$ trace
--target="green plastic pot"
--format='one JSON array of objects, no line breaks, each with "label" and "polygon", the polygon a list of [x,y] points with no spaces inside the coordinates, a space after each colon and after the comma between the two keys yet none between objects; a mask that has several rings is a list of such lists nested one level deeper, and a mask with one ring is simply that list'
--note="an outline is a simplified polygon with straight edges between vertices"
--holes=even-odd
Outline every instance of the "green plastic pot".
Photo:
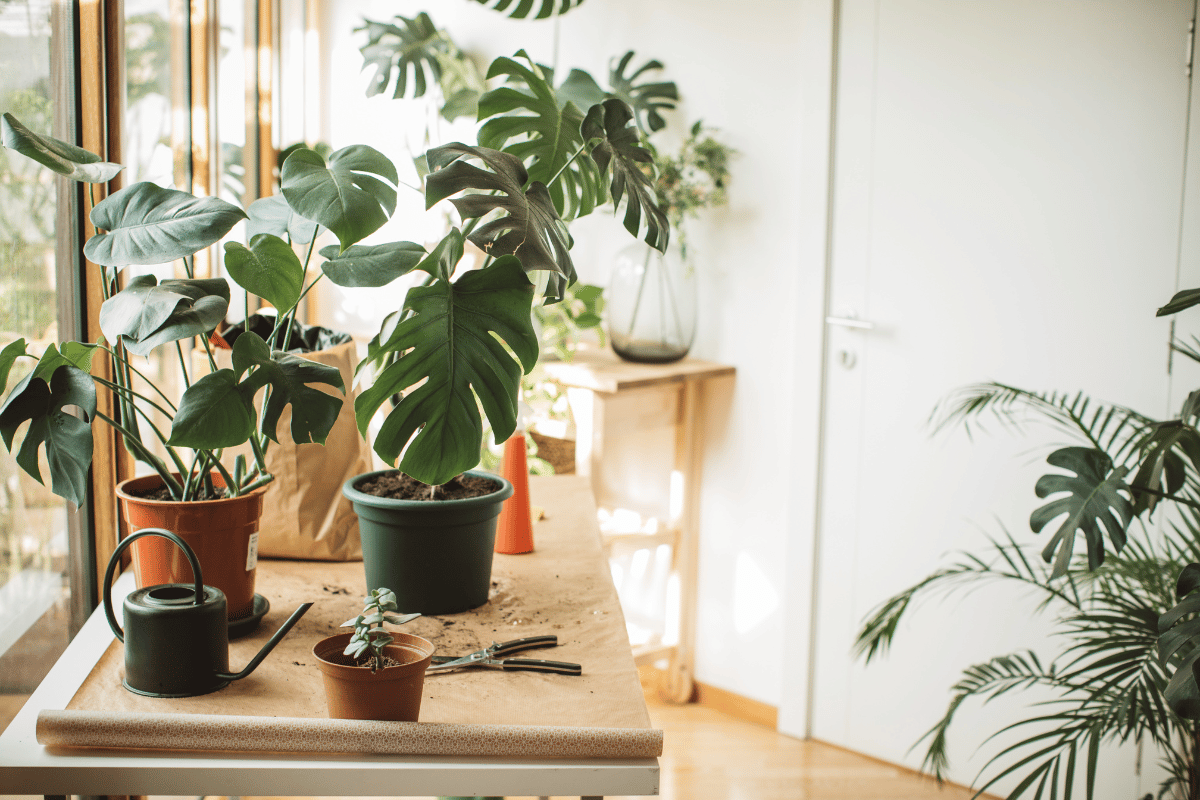
[{"label": "green plastic pot", "polygon": [[415,501],[376,497],[355,489],[359,483],[395,470],[384,470],[356,476],[343,484],[343,494],[351,502],[358,519],[367,589],[388,588],[396,594],[398,606],[404,613],[417,612],[427,615],[455,613],[483,605],[488,599],[497,522],[503,501],[513,494],[512,484],[495,474],[472,470],[466,474],[492,479],[501,485],[499,490],[485,496],[455,500]]}]

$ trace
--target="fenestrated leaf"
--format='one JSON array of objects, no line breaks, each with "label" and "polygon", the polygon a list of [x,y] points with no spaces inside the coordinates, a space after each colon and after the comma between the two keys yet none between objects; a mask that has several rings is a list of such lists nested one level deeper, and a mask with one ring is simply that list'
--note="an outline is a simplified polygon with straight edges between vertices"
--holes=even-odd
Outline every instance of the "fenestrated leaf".
[{"label": "fenestrated leaf", "polygon": [[292,308],[299,299],[303,287],[304,269],[290,245],[274,234],[258,234],[251,239],[249,248],[237,242],[228,242],[224,245],[225,253],[224,264],[228,273],[239,285],[250,293],[263,298],[282,313]]},{"label": "fenestrated leaf", "polygon": [[186,192],[162,188],[150,182],[140,182],[120,190],[93,207],[90,217],[96,227],[106,232],[95,235],[85,243],[84,253],[93,263],[116,267],[165,263],[193,254],[217,242],[247,215],[241,208],[215,197],[197,197]]},{"label": "fenestrated leaf", "polygon": [[546,19],[556,14],[564,14],[570,10],[582,4],[583,0],[474,0],[476,2],[489,7],[514,19],[524,19],[532,15],[537,19]]},{"label": "fenestrated leaf", "polygon": [[424,96],[429,83],[437,83],[441,77],[441,65],[437,57],[447,46],[445,39],[438,31],[427,13],[421,12],[411,19],[397,15],[394,23],[385,23],[364,19],[364,25],[355,31],[366,30],[368,39],[367,44],[360,48],[364,60],[363,69],[374,66],[375,72],[366,91],[369,97],[386,91],[395,71],[395,89],[392,97],[397,99],[406,97],[410,73],[413,81],[413,98]]},{"label": "fenestrated leaf", "polygon": [[[78,505],[86,500],[88,482],[87,478],[93,450],[93,442],[90,424],[96,413],[96,393],[91,375],[68,363],[59,363],[48,380],[40,376],[37,369],[15,386],[0,409],[0,435],[10,452],[17,429],[26,421],[30,422],[16,460],[19,466],[39,483],[43,482],[38,461],[38,451],[44,443],[51,474],[51,488],[54,493]],[[63,410],[68,406],[78,407],[86,418],[81,419]],[[61,358],[56,350],[53,357]]]},{"label": "fenestrated leaf", "polygon": [[[585,142],[579,130],[585,116],[578,106],[556,93],[548,77],[523,50],[515,55],[525,59],[527,65],[510,58],[498,58],[490,65],[488,79],[507,75],[509,84],[485,93],[479,100],[479,120],[487,120],[479,130],[478,139],[480,147],[504,151],[519,158],[528,168],[528,180],[545,184],[558,214],[568,220],[589,214],[604,197],[602,176],[594,163],[587,158],[575,158]],[[523,91],[510,84],[524,84]]]},{"label": "fenestrated leaf", "polygon": [[579,69],[572,69],[565,80],[558,87],[556,91],[560,104],[564,105],[568,101],[573,103],[578,109],[587,109],[608,99],[610,95],[603,89],[599,85],[589,73]]},{"label": "fenestrated leaf", "polygon": [[[546,270],[562,277],[555,287],[575,282],[576,275],[569,251],[572,241],[564,223],[556,212],[545,186],[536,182],[524,189],[528,175],[520,160],[513,155],[491,149],[454,143],[429,150],[428,155],[432,172],[427,180],[426,207],[459,192],[473,189],[496,194],[470,194],[450,200],[465,219],[481,217],[499,208],[507,213],[478,227],[469,237],[472,242],[493,256],[516,255],[525,271]],[[478,159],[491,168],[490,172],[466,163],[467,158]],[[548,287],[547,295],[559,299],[561,294]]]},{"label": "fenestrated leaf", "polygon": [[516,258],[502,257],[486,269],[466,272],[453,284],[442,281],[410,290],[405,306],[415,312],[397,326],[382,348],[400,355],[354,403],[360,430],[365,430],[375,412],[394,395],[409,390],[385,420],[375,442],[375,451],[391,464],[405,451],[398,468],[417,479],[430,484],[441,484],[477,464],[483,432],[476,396],[499,442],[507,438],[516,429],[517,393],[522,373],[532,369],[537,360],[538,343],[531,324],[532,288]]},{"label": "fenestrated leaf", "polygon": [[0,392],[3,392],[7,385],[7,381],[12,367],[18,358],[27,355],[26,350],[26,339],[20,338],[4,347],[0,352]]},{"label": "fenestrated leaf", "polygon": [[[1144,511],[1153,512],[1160,498],[1158,492],[1173,494],[1182,487],[1185,479],[1184,463],[1176,448],[1188,454],[1195,465],[1200,469],[1200,437],[1195,428],[1180,419],[1156,424],[1142,446],[1141,465],[1130,485],[1131,495],[1134,501],[1133,516],[1139,515]],[[1151,491],[1139,491],[1146,488]]]},{"label": "fenestrated leaf", "polygon": [[1184,567],[1179,576],[1176,587],[1176,596],[1181,600],[1176,606],[1160,617],[1158,627],[1162,632],[1159,638],[1159,657],[1164,664],[1176,663],[1176,669],[1163,692],[1173,711],[1186,719],[1200,719],[1200,687],[1197,682],[1196,663],[1200,655],[1200,620],[1195,615],[1200,609],[1200,596],[1194,593],[1200,586],[1200,564],[1192,563]]},{"label": "fenestrated leaf", "polygon": [[589,109],[581,131],[588,140],[600,139],[590,153],[603,174],[611,170],[610,192],[614,206],[619,206],[623,198],[627,202],[623,224],[632,236],[638,237],[644,220],[646,229],[644,241],[661,252],[665,252],[669,241],[669,224],[665,214],[656,204],[656,193],[652,182],[642,169],[641,164],[653,164],[653,156],[641,145],[637,126],[628,126],[634,115],[629,107],[621,100],[611,99]]},{"label": "fenestrated leaf", "polygon": [[284,163],[281,176],[281,191],[292,209],[301,216],[319,223],[330,229],[338,238],[343,250],[379,229],[395,211],[398,175],[394,166],[381,152],[364,145],[355,145],[333,152],[327,162],[313,150],[299,149],[292,153]]},{"label": "fenestrated leaf", "polygon": [[290,431],[293,442],[300,444],[313,442],[324,444],[330,430],[337,419],[343,399],[307,385],[317,383],[334,387],[344,393],[345,387],[339,370],[333,366],[323,364],[280,351],[272,352],[261,338],[251,331],[240,335],[234,345],[232,360],[237,376],[254,369],[241,384],[252,394],[267,384],[271,389],[262,412],[261,431],[272,440],[278,442],[277,427],[281,413],[287,405],[292,404],[292,413]]},{"label": "fenestrated leaf", "polygon": [[381,287],[410,272],[426,255],[425,249],[414,242],[394,242],[371,246],[355,245],[339,254],[338,246],[330,246],[322,249],[319,254],[328,259],[321,266],[322,271],[334,284],[345,287]]},{"label": "fenestrated leaf", "polygon": [[1043,551],[1043,557],[1048,563],[1057,554],[1052,578],[1065,574],[1071,556],[1076,532],[1082,533],[1086,543],[1090,570],[1098,568],[1104,561],[1104,547],[1101,526],[1107,534],[1114,550],[1118,552],[1125,546],[1127,527],[1132,517],[1132,505],[1120,492],[1126,488],[1123,479],[1128,471],[1127,467],[1114,467],[1110,458],[1102,451],[1081,447],[1067,447],[1055,451],[1047,457],[1048,464],[1076,473],[1072,475],[1053,473],[1042,476],[1034,488],[1039,499],[1064,492],[1067,496],[1054,499],[1035,510],[1030,517],[1030,527],[1036,534],[1051,521],[1065,514],[1066,517]]},{"label": "fenestrated leaf", "polygon": [[318,224],[295,213],[281,194],[255,200],[249,207],[246,235],[251,239],[260,234],[271,234],[282,238],[286,235],[292,244],[308,244],[322,230]]},{"label": "fenestrated leaf", "polygon": [[[254,388],[239,385],[233,369],[220,369],[195,381],[184,393],[172,425],[168,445],[204,450],[210,450],[241,445],[249,440],[255,429],[256,416],[253,402]],[[237,341],[252,335],[245,332]]]},{"label": "fenestrated leaf", "polygon": [[1200,288],[1181,291],[1175,294],[1167,304],[1157,310],[1156,316],[1165,316],[1174,314],[1192,307],[1200,303]]},{"label": "fenestrated leaf", "polygon": [[133,278],[125,288],[105,302],[101,307],[99,319],[102,331],[110,342],[116,342],[119,336],[129,351],[138,355],[147,355],[156,347],[162,344],[209,333],[224,319],[229,303],[229,287],[225,279],[171,279],[158,283],[153,274]]},{"label": "fenestrated leaf", "polygon": [[630,50],[624,54],[615,67],[611,67],[609,81],[615,96],[632,107],[639,127],[648,133],[652,133],[666,127],[666,122],[658,111],[675,108],[679,97],[676,83],[669,81],[634,83],[645,73],[652,70],[661,70],[663,66],[658,60],[650,60],[626,77],[625,71],[634,55],[634,51]]},{"label": "fenestrated leaf", "polygon": [[91,183],[106,183],[123,169],[122,165],[103,161],[94,153],[49,136],[34,133],[9,113],[4,113],[0,121],[0,141],[3,145],[72,180]]}]

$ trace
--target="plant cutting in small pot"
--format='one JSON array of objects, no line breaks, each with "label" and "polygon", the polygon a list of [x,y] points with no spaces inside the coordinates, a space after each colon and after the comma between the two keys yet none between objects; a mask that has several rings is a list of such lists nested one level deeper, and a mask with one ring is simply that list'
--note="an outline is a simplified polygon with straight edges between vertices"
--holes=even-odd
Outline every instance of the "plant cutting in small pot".
[{"label": "plant cutting in small pot", "polygon": [[427,640],[414,635],[388,632],[383,624],[401,625],[419,617],[419,613],[400,614],[395,594],[385,589],[374,589],[365,600],[365,607],[359,615],[341,626],[354,628],[354,633],[331,636],[317,643],[313,649],[323,679],[330,718],[418,721],[425,672],[431,661],[435,647]]},{"label": "plant cutting in small pot", "polygon": [[[227,594],[231,620],[258,612],[253,586],[256,562],[254,540],[262,494],[273,479],[264,461],[284,409],[290,404],[292,441],[324,443],[344,400],[311,384],[346,391],[339,370],[286,353],[298,303],[324,274],[309,279],[309,260],[302,263],[292,246],[310,242],[322,225],[336,234],[344,249],[375,230],[395,208],[396,176],[392,164],[371,148],[355,146],[322,157],[307,148],[289,156],[284,166],[283,195],[255,201],[247,212],[227,202],[141,182],[122,189],[96,204],[90,216],[94,231],[83,252],[102,271],[101,341],[52,343],[38,357],[21,338],[0,350],[0,390],[18,359],[38,359],[0,405],[0,433],[11,452],[19,429],[27,425],[15,460],[40,483],[38,455],[44,445],[53,492],[78,505],[85,501],[93,449],[92,423],[98,418],[116,430],[128,451],[153,474],[118,486],[131,527],[167,527],[198,552],[207,580]],[[250,297],[251,293],[277,309],[275,329],[265,336],[244,332],[233,346],[231,367],[217,368],[210,339],[229,311],[231,289],[226,278],[195,278],[193,255],[218,242],[242,219],[248,219],[249,245],[225,243],[225,271]],[[107,183],[122,169],[89,152],[30,130],[7,113],[0,122],[3,145],[69,178],[88,183]],[[139,541],[135,557],[141,585],[190,581],[187,564]],[[140,358],[165,345],[176,350],[185,391],[175,399],[144,374]],[[158,281],[154,275],[121,274],[127,266],[162,264],[182,259],[186,278]],[[190,375],[183,343],[194,344],[205,354],[211,373]],[[250,444],[253,461],[240,456],[229,469],[220,461],[223,449]],[[93,358],[100,353],[111,362],[107,375],[89,375]],[[111,415],[97,401],[97,391],[112,393]]]}]

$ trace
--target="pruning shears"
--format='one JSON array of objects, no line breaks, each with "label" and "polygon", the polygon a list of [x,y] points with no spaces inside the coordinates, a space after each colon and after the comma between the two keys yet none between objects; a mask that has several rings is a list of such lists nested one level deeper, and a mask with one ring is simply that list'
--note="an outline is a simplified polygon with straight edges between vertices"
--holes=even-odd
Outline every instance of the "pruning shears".
[{"label": "pruning shears", "polygon": [[557,637],[552,635],[530,637],[499,643],[493,642],[490,646],[461,657],[449,656],[435,656],[432,660],[432,664],[427,670],[427,674],[432,674],[474,667],[488,667],[499,668],[506,671],[529,671],[573,675],[581,675],[582,669],[580,664],[556,661],[524,658],[511,658],[511,654],[535,648],[558,646]]}]

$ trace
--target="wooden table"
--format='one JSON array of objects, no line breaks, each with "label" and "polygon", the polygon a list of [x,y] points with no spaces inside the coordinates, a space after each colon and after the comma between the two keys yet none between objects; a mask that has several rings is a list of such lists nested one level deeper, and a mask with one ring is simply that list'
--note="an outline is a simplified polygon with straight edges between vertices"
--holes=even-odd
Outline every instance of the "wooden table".
[{"label": "wooden table", "polygon": [[[214,694],[183,700],[159,700],[137,697],[122,690],[111,662],[121,654],[101,610],[93,615],[0,739],[0,794],[85,795],[372,795],[376,796],[567,795],[589,796],[658,794],[658,759],[576,759],[330,754],[299,754],[58,748],[45,748],[34,739],[38,712],[79,707],[97,711],[112,703],[136,713],[245,714],[248,702],[263,716],[313,717],[313,702],[323,706],[323,695],[309,686],[315,673],[307,654],[321,629],[352,615],[341,606],[360,602],[364,589],[361,563],[260,562],[259,587],[280,597],[256,634],[231,644],[231,666],[242,665],[293,609],[287,585],[306,587],[319,601],[254,674]],[[573,629],[557,628],[560,646],[551,657],[585,664],[582,678],[487,671],[432,676],[425,682],[422,721],[496,724],[497,707],[507,724],[572,724],[572,708],[577,714],[604,685],[613,685],[622,707],[610,709],[615,727],[637,727],[648,722],[617,599],[609,579],[606,595],[594,594],[589,614],[572,613]],[[566,476],[531,480],[533,500],[546,509],[546,519],[535,526],[535,556],[497,556],[492,578],[502,594],[475,612],[416,620],[426,628],[411,631],[454,648],[468,641],[540,634],[558,606],[570,606],[569,596],[519,597],[518,580],[534,585],[530,570],[555,561],[557,553],[588,554],[596,575],[607,577],[595,523],[595,510],[586,479]],[[114,599],[133,588],[132,575],[121,576]],[[513,695],[486,707],[477,699],[488,694]],[[522,688],[537,687],[535,696],[521,697]]]},{"label": "wooden table", "polygon": [[594,492],[599,499],[611,495],[613,478],[604,476],[605,454],[622,438],[636,439],[654,428],[670,427],[674,430],[673,477],[665,535],[653,536],[634,534],[620,538],[650,547],[663,543],[672,545],[672,570],[679,584],[680,611],[676,645],[649,645],[634,652],[639,664],[670,658],[665,682],[659,693],[677,703],[688,702],[693,692],[696,589],[698,563],[699,505],[702,470],[702,428],[705,417],[707,388],[712,380],[734,377],[735,367],[689,358],[666,364],[646,364],[623,361],[607,349],[580,349],[571,362],[544,361],[543,366],[549,378],[566,387],[576,427],[576,473],[592,478]]}]

